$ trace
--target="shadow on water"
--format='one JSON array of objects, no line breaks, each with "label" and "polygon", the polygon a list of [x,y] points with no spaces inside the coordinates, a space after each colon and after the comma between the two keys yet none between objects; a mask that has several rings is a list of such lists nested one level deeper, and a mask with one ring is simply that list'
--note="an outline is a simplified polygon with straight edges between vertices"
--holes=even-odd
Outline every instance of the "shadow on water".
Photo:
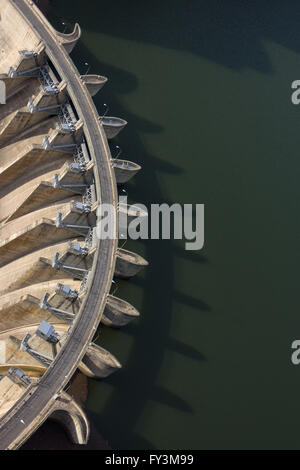
[{"label": "shadow on water", "polygon": [[[185,252],[171,241],[149,241],[138,244],[131,241],[124,247],[139,252],[142,244],[145,258],[149,260],[150,266],[140,275],[128,282],[143,288],[143,298],[141,308],[141,316],[138,325],[129,325],[122,331],[135,339],[129,357],[124,365],[124,370],[106,380],[113,388],[104,410],[99,414],[94,414],[94,421],[99,424],[99,429],[109,441],[112,447],[121,449],[154,448],[153,444],[134,432],[137,422],[149,400],[155,401],[179,411],[193,414],[193,409],[182,397],[163,387],[155,385],[165,352],[169,349],[198,361],[206,360],[202,353],[180,341],[170,338],[169,332],[172,315],[173,302],[178,299],[182,304],[191,305],[199,310],[210,311],[209,306],[204,302],[177,292],[174,287],[174,257],[179,252],[185,257]],[[109,77],[113,77],[114,86],[105,91],[105,98],[109,104],[111,110],[128,119],[129,125],[116,143],[121,146],[126,156],[142,165],[142,170],[132,182],[127,185],[129,197],[142,202],[148,207],[153,203],[166,202],[157,177],[161,171],[172,174],[182,173],[182,169],[164,162],[152,155],[148,154],[140,138],[140,132],[157,133],[163,131],[160,127],[136,116],[123,107],[116,96],[120,92],[119,83],[124,93],[124,84],[128,79],[128,74],[97,61],[81,43],[76,50],[76,56],[86,57],[93,70],[100,71]],[[100,93],[94,99],[99,110],[104,100]],[[116,295],[126,298],[126,286],[124,281],[121,290]],[[128,91],[132,89],[134,78],[130,78]],[[200,264],[205,259],[201,256],[195,256]]]},{"label": "shadow on water", "polygon": [[[273,74],[273,69],[265,47],[265,41],[271,41],[296,52],[300,52],[300,3],[275,0],[236,1],[206,0],[154,0],[150,2],[115,0],[110,2],[69,0],[62,2],[52,1],[52,14],[56,15],[56,26],[62,18],[72,22],[79,21],[84,34],[95,33],[105,34],[109,38],[118,38],[130,42],[189,53],[233,70],[253,69],[264,74]],[[178,243],[163,241],[150,241],[145,243],[127,243],[126,248],[142,253],[150,262],[149,268],[131,281],[131,298],[127,298],[126,282],[122,283],[117,295],[134,302],[133,287],[144,295],[140,306],[141,316],[139,321],[124,328],[120,334],[132,340],[129,356],[124,363],[124,369],[106,380],[109,391],[103,410],[93,402],[93,418],[98,428],[109,441],[112,447],[122,449],[154,448],[155,439],[142,437],[143,429],[139,428],[140,422],[150,409],[149,402],[155,401],[171,408],[175,412],[195,415],[195,410],[183,396],[159,384],[161,366],[167,351],[174,351],[204,366],[206,359],[202,352],[171,335],[171,322],[175,315],[174,303],[178,301],[182,306],[195,308],[199,315],[213,316],[210,305],[198,297],[198,291],[193,297],[175,287],[182,273],[177,270],[177,260],[188,261],[207,273],[210,260],[203,254],[186,252]],[[118,115],[128,120],[129,124],[116,142],[121,144],[124,157],[140,163],[143,169],[133,182],[127,186],[130,197],[145,204],[167,202],[160,175],[184,175],[184,162],[177,166],[148,153],[140,134],[149,133],[155,137],[166,131],[154,122],[141,118],[125,108],[120,98],[136,91],[139,86],[136,76],[121,69],[101,62],[80,42],[72,55],[81,73],[85,72],[84,61],[91,65],[90,73],[99,73],[108,76],[111,81],[94,99],[100,112],[105,101],[110,105],[110,114]],[[101,402],[101,384],[90,384],[95,392],[93,400]],[[192,429],[186,429],[187,435],[198,434],[199,429],[195,418]],[[103,328],[104,348],[106,339],[110,340],[115,333]],[[204,419],[203,434],[210,430]],[[96,34],[90,38],[91,44],[98,39]],[[190,78],[183,75],[184,87]],[[117,339],[111,351],[116,353]],[[178,382],[182,378],[178,370]],[[94,45],[101,49],[101,43]],[[241,432],[233,431],[235,436]]]},{"label": "shadow on water", "polygon": [[[150,266],[141,277],[134,278],[132,284],[143,287],[143,298],[141,308],[141,318],[138,325],[130,325],[122,331],[134,339],[125,370],[107,379],[107,383],[111,386],[112,390],[104,410],[100,413],[89,413],[102,434],[108,439],[112,447],[121,449],[154,448],[153,444],[135,432],[136,424],[149,400],[154,401],[184,413],[193,413],[193,409],[185,399],[163,386],[156,385],[157,377],[166,350],[173,351],[193,360],[201,362],[206,360],[203,354],[196,349],[177,339],[172,338],[169,333],[174,300],[204,311],[211,310],[206,303],[178,292],[174,288],[174,256],[178,255],[186,257],[185,251],[170,241],[159,242],[149,241],[144,244],[145,257],[150,261]],[[182,173],[183,169],[147,153],[140,137],[140,133],[159,133],[163,131],[162,127],[145,119],[138,117],[124,109],[117,98],[118,94],[127,94],[136,89],[138,84],[135,76],[115,67],[99,62],[81,42],[74,51],[73,57],[81,73],[85,72],[83,63],[88,62],[92,70],[112,78],[114,86],[105,91],[105,99],[109,104],[109,108],[120,115],[126,117],[130,124],[126,130],[125,139],[121,135],[119,143],[128,156],[142,165],[143,169],[133,183],[128,184],[127,190],[130,197],[142,202],[149,207],[151,203],[166,202],[157,177],[160,172],[176,175]],[[103,94],[99,93],[94,100],[100,114],[103,107]],[[206,263],[208,259],[191,253],[190,258],[199,263]],[[82,6],[80,12],[81,27],[85,26],[82,22]],[[123,288],[126,299],[126,287],[124,282]],[[136,250],[135,243],[131,249]],[[89,28],[94,26],[89,24]]]},{"label": "shadow on water", "polygon": [[[106,380],[112,390],[102,413],[90,413],[100,431],[114,448],[125,449],[154,448],[153,444],[135,432],[135,427],[149,400],[155,401],[184,413],[193,413],[192,407],[184,399],[165,387],[156,385],[157,377],[166,350],[174,351],[188,358],[201,362],[207,360],[201,352],[179,340],[170,337],[170,327],[174,300],[189,306],[208,313],[211,309],[205,302],[176,291],[174,284],[175,273],[174,258],[178,255],[203,265],[209,261],[202,255],[185,252],[184,248],[171,241],[147,241],[142,244],[145,258],[149,260],[150,266],[139,276],[131,280],[134,285],[143,287],[143,298],[141,308],[141,317],[138,323],[129,325],[122,331],[134,339],[129,358],[124,365],[124,369]],[[125,158],[131,159],[142,165],[142,170],[132,183],[128,184],[127,189],[130,197],[145,204],[149,207],[151,203],[167,202],[158,182],[158,176],[161,172],[173,175],[184,173],[184,169],[149,154],[143,144],[140,133],[159,133],[164,130],[158,125],[136,116],[123,107],[117,94],[128,94],[138,87],[137,78],[128,72],[98,61],[84,45],[81,41],[76,47],[72,56],[81,73],[85,72],[84,63],[88,62],[92,73],[100,73],[110,78],[114,84],[95,96],[95,103],[100,113],[103,108],[104,99],[109,105],[110,113],[125,117],[129,124],[116,143],[122,147]],[[78,18],[82,28],[120,35],[126,38],[133,27],[134,39],[139,41],[156,40],[161,45],[171,47],[163,38],[163,28],[159,31],[159,25],[163,26],[165,21],[163,17],[171,7],[160,2],[159,7],[151,2],[152,13],[146,25],[139,16],[150,13],[150,6],[136,2],[130,2],[129,9],[119,2],[106,3],[99,22],[99,16],[89,14],[95,3],[87,2],[84,9],[80,1],[72,4],[72,21]],[[128,243],[125,248],[139,251],[139,246],[135,243]],[[178,35],[174,29],[173,41],[173,47],[178,48]],[[126,298],[126,287],[124,282],[121,289],[117,294]],[[61,17],[57,16],[53,24],[57,27]],[[67,5],[71,2],[64,2],[64,12],[68,11]],[[152,22],[156,22],[155,35],[152,29]],[[188,37],[183,39],[182,48],[186,39],[189,43]],[[168,24],[175,20],[169,17]],[[157,23],[156,14],[161,18]],[[103,328],[104,336],[107,329]]]},{"label": "shadow on water", "polygon": [[[264,73],[272,73],[272,68],[263,44],[264,40],[270,40],[296,51],[300,51],[300,34],[298,26],[300,17],[300,4],[293,6],[293,13],[279,0],[260,2],[233,1],[223,2],[219,0],[204,1],[156,0],[149,2],[116,0],[95,5],[94,1],[86,1],[83,8],[81,1],[64,1],[63,7],[54,1],[53,6],[57,5],[56,15],[64,14],[70,21],[79,20],[83,30],[99,32],[140,43],[148,43],[171,49],[180,50],[201,56],[217,63],[234,69],[251,68]],[[174,300],[207,314],[211,309],[204,300],[177,291],[174,285],[175,276],[181,275],[175,272],[175,258],[179,257],[197,263],[204,269],[210,261],[202,254],[186,252],[181,246],[170,241],[149,241],[142,244],[145,256],[151,264],[141,275],[129,282],[144,288],[140,321],[135,325],[129,325],[122,331],[134,339],[124,370],[106,380],[112,389],[103,412],[93,414],[94,421],[113,447],[123,449],[154,448],[153,444],[138,434],[134,429],[148,402],[153,400],[179,411],[192,414],[195,410],[180,396],[156,384],[165,352],[170,349],[201,363],[207,359],[195,348],[170,337],[170,328]],[[112,79],[113,85],[95,97],[95,104],[101,109],[104,99],[109,104],[111,112],[128,120],[129,125],[116,142],[120,144],[127,158],[140,163],[143,169],[128,187],[129,196],[146,204],[165,202],[165,195],[158,178],[159,173],[174,175],[183,173],[184,169],[148,154],[139,133],[160,133],[164,130],[155,123],[137,116],[124,107],[118,98],[118,94],[129,94],[139,86],[136,77],[128,72],[98,61],[81,42],[73,52],[73,57],[82,74],[85,60],[91,65],[91,73],[100,73]],[[140,244],[128,243],[127,248],[139,251]],[[126,287],[122,287],[124,294],[126,299]]]},{"label": "shadow on water", "polygon": [[[84,8],[81,1],[76,0],[72,2],[65,2],[71,6],[64,10],[67,18],[73,21],[78,10],[81,26],[91,31],[99,32],[124,39],[153,44],[163,47],[184,51],[196,54],[222,65],[235,69],[252,68],[264,73],[272,73],[272,67],[263,43],[265,39],[273,41],[296,52],[300,52],[300,34],[299,30],[300,12],[300,4],[295,2],[284,3],[279,0],[254,1],[250,2],[246,0],[236,1],[208,0],[154,0],[150,2],[115,0],[111,2],[95,2],[91,0],[86,0]],[[58,3],[54,1],[54,7]]]}]

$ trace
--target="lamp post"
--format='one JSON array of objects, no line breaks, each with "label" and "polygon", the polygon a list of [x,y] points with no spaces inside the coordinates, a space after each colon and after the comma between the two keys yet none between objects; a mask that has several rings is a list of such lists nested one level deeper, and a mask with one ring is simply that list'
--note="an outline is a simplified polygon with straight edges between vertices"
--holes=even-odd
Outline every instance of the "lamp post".
[{"label": "lamp post", "polygon": [[86,69],[85,75],[87,75],[91,67],[89,63],[87,62],[86,61],[84,65],[86,66],[84,67],[88,67]]}]

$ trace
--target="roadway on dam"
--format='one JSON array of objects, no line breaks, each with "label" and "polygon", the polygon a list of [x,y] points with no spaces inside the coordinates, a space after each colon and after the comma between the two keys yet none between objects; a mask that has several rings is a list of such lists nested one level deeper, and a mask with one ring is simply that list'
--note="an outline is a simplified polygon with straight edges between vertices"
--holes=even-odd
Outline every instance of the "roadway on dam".
[{"label": "roadway on dam", "polygon": [[[0,425],[0,449],[11,449],[19,447],[24,441],[47,417],[58,394],[68,382],[78,365],[99,323],[114,272],[115,255],[117,240],[102,240],[99,244],[93,269],[93,274],[89,292],[84,301],[83,307],[76,321],[64,346],[41,380],[38,386],[31,386],[21,400],[2,419]],[[35,6],[23,0],[17,0],[13,2],[45,44],[47,54],[63,80],[67,81],[69,94],[79,116],[83,120],[85,136],[92,158],[95,162],[95,178],[98,200],[102,202],[112,204],[116,204],[116,188],[109,157],[109,152],[105,136],[98,120],[98,115],[92,100],[80,78],[77,70],[63,48],[58,42],[53,31]]]}]

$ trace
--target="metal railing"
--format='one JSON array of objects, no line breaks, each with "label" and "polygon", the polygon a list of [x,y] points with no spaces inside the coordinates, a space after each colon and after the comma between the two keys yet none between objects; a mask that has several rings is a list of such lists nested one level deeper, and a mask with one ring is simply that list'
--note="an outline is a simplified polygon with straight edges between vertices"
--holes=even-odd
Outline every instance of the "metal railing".
[{"label": "metal railing", "polygon": [[39,75],[38,77],[44,92],[49,93],[58,93],[58,89],[57,85],[53,80],[50,75],[48,70],[48,66],[41,66],[40,69]]},{"label": "metal railing", "polygon": [[66,130],[70,132],[74,132],[75,130],[75,126],[72,118],[68,109],[68,103],[64,104],[62,104],[58,115],[60,123],[60,127],[64,130]]}]

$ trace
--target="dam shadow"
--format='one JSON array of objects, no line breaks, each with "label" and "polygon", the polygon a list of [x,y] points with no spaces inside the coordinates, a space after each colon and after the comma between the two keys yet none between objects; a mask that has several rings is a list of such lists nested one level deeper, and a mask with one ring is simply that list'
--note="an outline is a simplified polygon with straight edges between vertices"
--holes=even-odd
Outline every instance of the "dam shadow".
[{"label": "dam shadow", "polygon": [[[132,340],[128,357],[123,362],[118,353],[118,331],[101,326],[97,343],[115,353],[125,368],[106,379],[104,385],[110,390],[103,409],[98,408],[93,396],[93,403],[88,403],[89,414],[99,431],[113,449],[155,449],[154,443],[136,431],[137,424],[152,401],[165,406],[176,412],[194,415],[195,410],[184,397],[167,387],[157,384],[165,354],[172,351],[200,364],[207,360],[202,352],[180,340],[172,337],[170,333],[175,300],[184,307],[191,307],[205,315],[211,312],[210,306],[195,293],[194,297],[180,292],[175,285],[175,277],[178,285],[181,273],[176,270],[175,261],[178,256],[197,265],[197,269],[202,269],[210,262],[205,256],[185,251],[183,244],[170,240],[148,240],[146,241],[127,241],[125,248],[142,254],[149,262],[149,266],[135,278],[129,281],[117,281],[119,287],[116,294],[135,305],[135,293],[142,292],[142,298],[137,306],[141,313],[140,319],[120,330]],[[168,197],[159,180],[160,174],[175,176],[184,174],[184,161],[181,166],[166,161],[148,152],[141,137],[141,133],[158,135],[164,131],[162,126],[136,115],[125,106],[118,96],[129,94],[139,87],[138,79],[132,74],[119,68],[99,61],[81,41],[70,55],[81,73],[96,73],[107,76],[111,82],[93,98],[100,115],[105,111],[104,103],[109,104],[109,115],[117,115],[128,120],[129,124],[119,137],[113,140],[115,145],[120,145],[123,151],[121,156],[142,165],[142,169],[132,182],[125,186],[130,202],[138,201],[149,207],[153,203],[161,203],[168,202]],[[72,23],[78,18],[83,30],[96,28],[95,20],[90,16],[86,19],[81,3],[67,1],[55,13],[56,17],[55,26],[59,24],[61,18],[65,18]],[[97,400],[101,402],[101,382],[90,380],[90,386],[97,394]],[[60,16],[61,9],[67,13],[72,11],[72,19],[68,14]],[[127,289],[130,283],[130,296]],[[114,28],[119,29],[116,21]],[[98,30],[103,28],[98,23]],[[68,5],[72,5],[72,9],[68,9]],[[136,32],[135,39],[139,40]]]},{"label": "dam shadow", "polygon": [[[175,270],[174,259],[179,255],[202,266],[209,262],[201,255],[185,252],[184,247],[171,240],[128,241],[123,247],[141,254],[149,261],[149,266],[129,281],[116,281],[119,287],[115,295],[125,299],[136,305],[132,285],[142,291],[142,299],[138,307],[141,313],[140,319],[122,328],[122,334],[130,336],[133,341],[129,356],[124,362],[124,369],[104,380],[106,384],[111,390],[104,409],[98,413],[90,413],[99,430],[108,441],[111,447],[117,449],[154,449],[154,445],[136,432],[135,427],[150,401],[155,401],[176,411],[193,414],[194,410],[184,398],[165,388],[157,385],[158,376],[166,351],[174,351],[190,359],[201,362],[207,359],[200,351],[170,337],[170,328],[175,300],[204,312],[210,312],[210,307],[202,300],[181,294],[174,286],[175,275],[179,278],[179,273]],[[155,123],[139,118],[123,106],[118,98],[119,93],[130,93],[138,84],[135,77],[119,69],[100,62],[82,44],[78,45],[73,55],[76,65],[84,57],[94,73],[101,73],[111,78],[112,85],[103,89],[95,98],[95,103],[100,113],[104,102],[109,104],[109,114],[117,115],[125,118],[130,123],[114,142],[122,148],[122,157],[135,161],[143,167],[134,179],[124,187],[130,202],[140,201],[149,208],[152,203],[168,202],[159,182],[160,172],[172,175],[182,174],[185,170],[148,153],[140,137],[140,133],[160,133],[164,130]],[[109,349],[114,348],[112,352],[117,353],[118,332],[102,326],[98,343]],[[129,298],[127,292],[129,282],[131,293]],[[99,400],[101,400],[101,386],[99,382]],[[121,195],[123,187],[118,190]]]},{"label": "dam shadow", "polygon": [[[205,58],[211,66],[220,65],[227,71],[246,73],[248,69],[264,75],[272,75],[274,71],[266,46],[270,41],[298,54],[300,48],[298,21],[300,14],[300,5],[292,4],[292,12],[284,3],[274,2],[271,9],[269,4],[257,0],[248,5],[231,0],[223,3],[217,0],[180,2],[180,0],[144,3],[134,0],[129,3],[117,0],[101,6],[101,15],[91,14],[95,7],[94,2],[86,2],[83,9],[81,1],[63,2],[64,17],[73,22],[78,20],[83,28],[83,35],[90,32],[89,42],[95,41],[97,31],[110,39],[135,43],[142,47],[155,46],[165,49],[166,53],[177,51],[195,55],[195,60]],[[170,348],[199,363],[199,374],[201,378],[201,367],[208,358],[200,351],[192,349],[185,343],[172,345],[171,322],[175,314],[174,301],[185,307],[188,315],[188,308],[194,308],[201,316],[218,314],[201,298],[200,288],[193,297],[175,287],[175,280],[182,275],[177,269],[178,258],[195,266],[198,271],[208,272],[213,261],[201,254],[186,252],[179,244],[173,243],[149,241],[144,243],[127,243],[125,247],[141,253],[149,260],[150,266],[126,285],[136,287],[137,299],[143,290],[143,298],[137,306],[141,312],[141,319],[125,328],[119,333],[132,339],[129,358],[118,357],[125,368],[101,384],[91,381],[91,388],[94,392],[89,404],[93,410],[92,416],[99,429],[114,448],[154,448],[154,443],[142,436],[142,418],[150,416],[152,400],[167,405],[172,411],[192,415],[195,411],[186,399],[180,400],[184,395],[167,394],[165,390],[156,388],[165,354]],[[127,187],[129,196],[141,202],[165,202],[167,192],[161,181],[161,175],[175,176],[183,173],[184,162],[178,166],[164,161],[146,150],[139,132],[150,132],[155,139],[164,132],[163,128],[130,112],[121,98],[135,91],[140,86],[135,76],[119,68],[97,61],[81,43],[75,49],[72,55],[82,73],[86,73],[85,60],[91,65],[89,73],[107,74],[111,81],[95,99],[100,113],[104,101],[110,105],[110,114],[120,115],[129,121],[129,125],[116,141],[122,146],[124,157],[142,164],[143,169]],[[118,355],[118,332],[111,332],[103,327],[99,342]],[[135,295],[131,288],[129,293],[123,280],[116,294],[135,304]],[[226,87],[222,85],[223,73],[220,69],[220,93],[226,93]],[[189,86],[190,77],[183,74],[183,86]],[[105,408],[101,410],[96,401],[105,400]],[[209,426],[202,425],[203,437]],[[217,284],[211,290],[218,295]],[[289,76],[285,85],[289,90]],[[190,436],[195,429],[186,431]],[[178,381],[184,378],[178,375]]]}]

